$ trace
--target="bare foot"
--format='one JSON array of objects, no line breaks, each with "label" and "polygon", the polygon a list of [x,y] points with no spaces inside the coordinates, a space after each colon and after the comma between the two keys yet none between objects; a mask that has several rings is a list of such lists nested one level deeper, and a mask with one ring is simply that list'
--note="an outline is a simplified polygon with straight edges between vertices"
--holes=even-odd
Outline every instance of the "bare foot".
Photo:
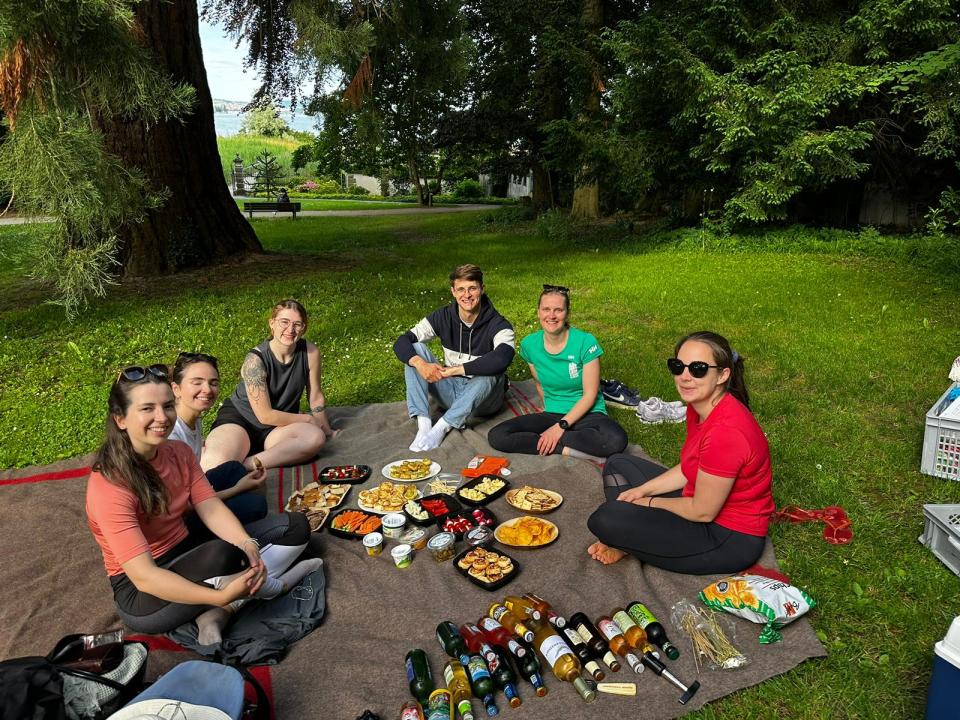
[{"label": "bare foot", "polygon": [[610,565],[615,563],[627,555],[627,553],[617,548],[611,547],[599,541],[588,547],[588,552],[592,558],[600,562],[605,565]]}]

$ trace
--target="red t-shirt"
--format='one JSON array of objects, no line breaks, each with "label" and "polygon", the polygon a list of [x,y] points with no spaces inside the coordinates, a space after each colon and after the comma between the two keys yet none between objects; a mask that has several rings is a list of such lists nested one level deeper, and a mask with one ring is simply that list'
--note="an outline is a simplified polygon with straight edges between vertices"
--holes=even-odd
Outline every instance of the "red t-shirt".
[{"label": "red t-shirt", "polygon": [[750,535],[763,536],[767,534],[769,519],[775,508],[772,493],[772,475],[769,449],[766,437],[749,409],[729,393],[724,395],[703,423],[692,406],[687,406],[687,435],[681,454],[681,470],[687,481],[682,493],[686,498],[694,495],[699,469],[722,478],[735,478],[729,495],[714,521],[723,527]]},{"label": "red t-shirt", "polygon": [[86,500],[86,511],[88,524],[101,550],[108,575],[113,576],[123,572],[122,564],[148,550],[154,559],[162,556],[187,537],[188,532],[182,518],[188,509],[216,495],[189,446],[181,442],[166,442],[160,446],[151,464],[158,473],[168,492],[169,500],[167,514],[151,517],[146,515],[134,493],[111,482],[99,472],[92,472],[88,482]]}]

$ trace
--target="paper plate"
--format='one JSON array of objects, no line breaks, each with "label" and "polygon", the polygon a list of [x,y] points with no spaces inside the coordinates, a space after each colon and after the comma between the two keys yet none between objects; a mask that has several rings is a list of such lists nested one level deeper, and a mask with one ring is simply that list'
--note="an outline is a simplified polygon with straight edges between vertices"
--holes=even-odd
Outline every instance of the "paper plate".
[{"label": "paper plate", "polygon": [[[533,514],[546,514],[554,511],[561,505],[564,499],[562,495],[556,492],[542,488],[537,488],[530,486],[509,490],[506,494],[506,498],[507,503],[523,512]],[[542,509],[523,504],[517,500],[518,497],[524,490],[529,488],[541,492],[556,503],[548,508]]]},{"label": "paper plate", "polygon": [[[559,530],[555,524],[547,520],[530,516],[525,516],[507,521],[501,524],[495,529],[494,534],[495,539],[503,545],[519,549],[538,549],[549,545],[556,541],[559,536]],[[552,536],[550,540],[537,544],[519,544],[515,542],[510,542],[504,539],[503,529],[507,528],[511,528],[517,525],[520,521],[525,519],[540,523],[552,529]]]},{"label": "paper plate", "polygon": [[440,473],[441,467],[438,462],[432,461],[430,466],[429,473],[418,477],[405,479],[393,477],[390,473],[391,469],[400,466],[402,463],[421,460],[424,458],[410,458],[408,459],[395,461],[383,467],[381,471],[384,477],[394,482],[405,483],[419,482],[433,478]]}]

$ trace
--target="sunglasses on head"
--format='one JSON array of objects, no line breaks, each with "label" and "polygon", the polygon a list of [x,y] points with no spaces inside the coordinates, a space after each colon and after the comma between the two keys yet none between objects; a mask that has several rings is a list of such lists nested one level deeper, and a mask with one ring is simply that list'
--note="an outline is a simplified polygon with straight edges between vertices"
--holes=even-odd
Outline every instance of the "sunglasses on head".
[{"label": "sunglasses on head", "polygon": [[568,295],[570,291],[569,292],[569,288],[563,286],[548,284],[543,284],[542,286],[543,292],[556,292],[561,294]]},{"label": "sunglasses on head", "polygon": [[148,374],[167,380],[167,367],[161,364],[154,364],[149,366],[130,366],[121,370],[118,379],[123,379],[129,382],[137,382],[143,380]]},{"label": "sunglasses on head", "polygon": [[695,378],[704,378],[710,368],[720,369],[719,365],[711,365],[703,361],[694,361],[686,365],[676,357],[667,359],[666,363],[669,370],[673,375],[678,376],[684,372],[684,369],[689,369],[690,375]]}]

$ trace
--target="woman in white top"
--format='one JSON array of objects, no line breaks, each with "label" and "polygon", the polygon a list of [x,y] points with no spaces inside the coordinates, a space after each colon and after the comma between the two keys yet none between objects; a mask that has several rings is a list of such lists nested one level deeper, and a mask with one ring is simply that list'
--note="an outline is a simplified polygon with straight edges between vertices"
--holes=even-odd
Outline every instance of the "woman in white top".
[{"label": "woman in white top", "polygon": [[[203,451],[202,415],[216,404],[220,389],[220,378],[216,357],[202,353],[180,352],[173,368],[171,383],[176,400],[177,421],[168,439],[181,441],[190,446],[199,462]],[[265,479],[265,475],[247,471],[241,462],[229,461],[205,471],[207,478],[220,498],[233,512],[243,525],[265,517],[267,513],[266,497],[255,491],[261,487]],[[187,521],[188,527],[193,519],[192,514]]]}]

